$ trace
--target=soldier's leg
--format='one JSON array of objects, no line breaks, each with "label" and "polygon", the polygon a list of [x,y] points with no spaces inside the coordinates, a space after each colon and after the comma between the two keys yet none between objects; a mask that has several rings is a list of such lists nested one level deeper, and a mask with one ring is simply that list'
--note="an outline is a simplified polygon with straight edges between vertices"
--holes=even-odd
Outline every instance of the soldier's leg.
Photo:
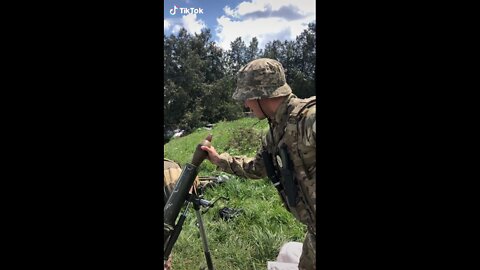
[{"label": "soldier's leg", "polygon": [[308,232],[307,233],[307,234],[304,241],[302,249],[302,254],[300,258],[299,269],[300,270],[315,270],[316,268],[316,240],[314,235]]}]

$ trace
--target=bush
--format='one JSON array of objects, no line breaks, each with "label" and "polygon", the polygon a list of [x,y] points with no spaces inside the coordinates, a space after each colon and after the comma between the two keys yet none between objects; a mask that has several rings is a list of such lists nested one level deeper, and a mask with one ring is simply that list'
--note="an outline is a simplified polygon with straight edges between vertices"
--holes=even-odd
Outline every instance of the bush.
[{"label": "bush", "polygon": [[252,127],[248,127],[250,128],[240,129],[232,134],[232,136],[228,143],[229,150],[227,149],[231,154],[236,155],[251,155],[255,153],[257,149],[261,148],[262,132]]}]

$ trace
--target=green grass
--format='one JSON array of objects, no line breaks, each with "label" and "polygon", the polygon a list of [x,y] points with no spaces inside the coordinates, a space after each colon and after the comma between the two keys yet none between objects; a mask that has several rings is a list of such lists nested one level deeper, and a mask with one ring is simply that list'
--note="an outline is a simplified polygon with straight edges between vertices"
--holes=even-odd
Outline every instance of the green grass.
[{"label": "green grass", "polygon": [[[302,242],[306,231],[305,226],[298,222],[293,217],[283,206],[276,190],[267,179],[243,179],[229,174],[230,180],[212,189],[207,189],[203,198],[212,201],[221,196],[229,197],[229,201],[218,201],[215,206],[202,216],[214,267],[218,269],[240,270],[253,269],[266,269],[267,261],[274,261],[282,244],[291,241],[297,241]],[[199,129],[188,136],[174,139],[165,145],[164,153],[165,157],[177,161],[183,166],[190,161],[197,144],[209,134],[213,135],[212,143],[219,153],[226,151],[235,155],[253,156],[260,145],[260,135],[265,133],[268,129],[268,124],[265,120],[261,121],[251,118],[246,118],[234,121],[217,123],[212,130]],[[196,225],[197,219],[194,211],[191,207],[179,238],[172,251],[174,270],[192,270],[206,268],[206,263],[199,231]],[[243,209],[243,213],[239,216],[226,222],[220,218],[218,212],[222,207],[239,208]],[[216,170],[216,166],[205,160],[199,168],[199,175],[217,175],[224,174]]]},{"label": "green grass", "polygon": [[[266,120],[259,121],[252,118],[244,118],[230,122],[218,122],[212,130],[207,130],[200,128],[187,136],[173,139],[164,145],[164,156],[178,162],[183,166],[188,162],[190,162],[197,144],[207,137],[208,134],[213,134],[212,143],[218,153],[227,152],[233,155],[239,155],[254,156],[260,145],[260,135],[266,133],[268,129],[268,124]],[[202,163],[199,169],[199,176],[210,175],[215,171],[216,166],[207,161]]]}]

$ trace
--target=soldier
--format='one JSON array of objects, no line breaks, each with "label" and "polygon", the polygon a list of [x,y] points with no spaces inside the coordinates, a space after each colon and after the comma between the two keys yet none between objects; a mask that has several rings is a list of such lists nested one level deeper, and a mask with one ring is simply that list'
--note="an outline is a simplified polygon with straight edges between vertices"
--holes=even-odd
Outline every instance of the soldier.
[{"label": "soldier", "polygon": [[178,179],[181,174],[181,169],[180,165],[173,161],[168,159],[164,158],[164,162],[163,166],[164,170],[163,184],[164,188],[164,196],[163,207],[170,196],[170,195]]},{"label": "soldier", "polygon": [[278,190],[288,210],[301,222],[307,226],[307,234],[303,244],[301,257],[298,266],[300,270],[309,269],[316,269],[316,190],[316,133],[315,96],[305,99],[300,99],[295,96],[286,81],[282,64],[272,59],[263,58],[252,61],[240,69],[237,79],[237,87],[233,95],[234,99],[241,102],[253,112],[258,119],[267,119],[269,124],[269,132],[262,141],[262,146],[253,158],[241,156],[232,156],[227,153],[218,154],[213,146],[209,147],[203,146],[202,149],[208,152],[208,159],[221,170],[242,177],[256,179],[263,178],[268,175]]},{"label": "soldier", "polygon": [[[181,169],[180,165],[171,160],[164,158],[164,172],[163,183],[164,191],[163,205],[164,207],[168,199],[181,173]],[[164,261],[164,270],[170,270],[171,268],[172,260],[172,256],[171,253],[167,261]]]},{"label": "soldier", "polygon": [[[164,206],[171,194],[171,193],[175,186],[182,171],[180,165],[173,161],[168,159],[164,158],[164,174],[163,181],[164,193],[164,197],[163,206]],[[170,270],[172,263],[172,256],[171,253],[167,261],[164,261],[164,270]],[[194,183],[195,188],[199,184],[199,180],[197,176]]]}]

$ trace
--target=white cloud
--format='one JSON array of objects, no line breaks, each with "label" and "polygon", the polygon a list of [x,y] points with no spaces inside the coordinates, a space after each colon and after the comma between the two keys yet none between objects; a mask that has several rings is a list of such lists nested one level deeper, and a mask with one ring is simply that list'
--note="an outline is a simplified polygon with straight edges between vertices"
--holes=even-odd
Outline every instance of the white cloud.
[{"label": "white cloud", "polygon": [[[238,5],[235,9],[238,13],[240,15],[245,15],[245,14],[257,11],[264,11],[266,7],[267,3],[261,3],[266,1],[259,0],[257,1],[247,2],[243,2]],[[269,2],[268,5],[271,5]]]},{"label": "white cloud", "polygon": [[196,33],[200,33],[202,28],[203,28],[207,27],[204,21],[203,21],[199,19],[197,21],[197,14],[189,14],[182,17],[182,23],[184,28],[191,34]]},{"label": "white cloud", "polygon": [[308,23],[315,21],[315,0],[252,0],[252,2],[242,2],[233,9],[226,5],[223,10],[226,14],[217,19],[218,24],[216,31],[219,46],[226,50],[230,49],[230,43],[240,36],[247,46],[253,37],[257,37],[259,44],[259,48],[263,48],[266,43],[277,39],[281,41],[288,40],[293,40],[306,28]]},{"label": "white cloud", "polygon": [[240,15],[244,15],[250,13],[260,11],[265,11],[269,9],[274,11],[279,10],[283,7],[290,6],[295,7],[302,11],[306,13],[313,12],[315,11],[315,0],[253,0],[250,2],[243,2],[238,5],[236,9]]},{"label": "white cloud", "polygon": [[164,20],[164,31],[166,31],[171,27],[171,23],[167,20]]},{"label": "white cloud", "polygon": [[167,32],[167,30],[171,29],[171,33],[176,34],[177,34],[182,27],[186,29],[188,33],[192,34],[196,33],[200,33],[202,28],[207,27],[207,26],[203,20],[197,19],[197,14],[187,14],[189,15],[185,15],[180,18],[174,18],[166,20],[164,20],[164,31]]},{"label": "white cloud", "polygon": [[173,26],[172,31],[173,34],[177,34],[180,30],[182,27],[182,25],[177,24]]},{"label": "white cloud", "polygon": [[232,10],[229,6],[225,6],[223,10],[226,15],[228,16],[235,17],[237,16],[236,12],[233,11],[235,10]]}]

